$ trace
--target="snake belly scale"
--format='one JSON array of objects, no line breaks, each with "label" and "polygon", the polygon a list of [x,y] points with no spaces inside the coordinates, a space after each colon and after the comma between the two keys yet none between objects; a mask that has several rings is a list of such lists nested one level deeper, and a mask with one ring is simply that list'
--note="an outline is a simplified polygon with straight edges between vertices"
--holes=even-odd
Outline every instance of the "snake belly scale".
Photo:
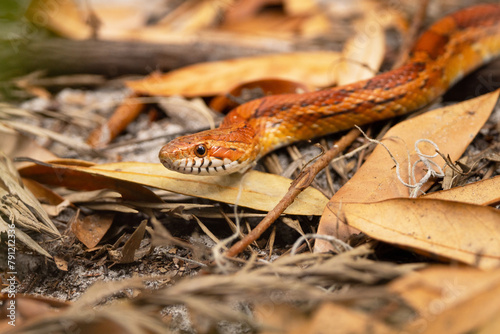
[{"label": "snake belly scale", "polygon": [[226,174],[245,170],[270,151],[297,141],[306,140],[384,119],[408,113],[429,104],[465,75],[494,58],[500,56],[500,4],[485,4],[464,9],[445,17],[434,24],[422,34],[412,49],[407,62],[397,69],[380,74],[370,79],[343,86],[308,93],[273,95],[250,101],[232,110],[224,119],[219,128],[177,138],[168,143],[160,149],[159,158],[165,167],[179,172],[205,175]]}]

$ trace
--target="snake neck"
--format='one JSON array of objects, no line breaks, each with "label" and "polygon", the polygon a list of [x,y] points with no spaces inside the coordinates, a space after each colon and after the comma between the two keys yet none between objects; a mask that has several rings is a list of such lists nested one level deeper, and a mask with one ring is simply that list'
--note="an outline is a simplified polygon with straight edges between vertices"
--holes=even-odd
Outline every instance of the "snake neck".
[{"label": "snake neck", "polygon": [[274,95],[251,101],[236,108],[227,115],[219,128],[175,139],[163,147],[160,152],[160,159],[166,167],[185,173],[207,174],[212,173],[227,174],[240,170],[245,170],[270,151],[297,141],[306,140],[373,122],[408,113],[431,103],[465,75],[495,57],[500,56],[500,5],[491,4],[477,6],[462,10],[446,17],[434,24],[421,36],[410,53],[408,62],[398,69],[378,75],[371,79],[339,87],[309,93]]},{"label": "snake neck", "polygon": [[251,101],[237,108],[230,113],[224,123],[231,123],[233,119],[242,120],[254,128],[259,139],[259,152],[252,155],[258,158],[275,149],[300,140],[306,140],[351,128],[355,125],[361,125],[405,114],[429,105],[465,75],[495,57],[500,56],[500,5],[483,5],[460,11],[444,18],[433,25],[421,36],[411,51],[407,62],[400,68],[380,74],[370,79],[339,87],[303,94],[287,94],[270,96]]}]

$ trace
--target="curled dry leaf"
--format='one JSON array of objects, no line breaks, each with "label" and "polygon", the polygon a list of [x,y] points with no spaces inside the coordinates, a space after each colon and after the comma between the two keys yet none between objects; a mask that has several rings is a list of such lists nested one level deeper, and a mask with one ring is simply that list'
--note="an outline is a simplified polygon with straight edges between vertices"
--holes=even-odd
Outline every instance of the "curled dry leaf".
[{"label": "curled dry leaf", "polygon": [[217,95],[228,91],[241,82],[270,77],[302,82],[306,85],[314,87],[325,87],[333,84],[333,66],[339,58],[339,54],[334,52],[317,51],[319,52],[300,52],[241,58],[229,60],[203,63],[189,66],[164,74],[155,73],[142,80],[128,82],[127,84],[136,94],[159,95],[180,95],[190,97]]},{"label": "curled dry leaf", "polygon": [[[407,333],[463,333],[476,332],[481,328],[485,329],[484,333],[495,333],[499,331],[494,331],[495,319],[498,326],[498,316],[500,312],[500,270],[484,271],[472,268],[458,267],[433,266],[422,271],[410,273],[391,283],[388,288],[402,297],[417,313],[417,317],[405,328]],[[493,325],[488,331],[484,328]]]},{"label": "curled dry leaf", "polygon": [[451,201],[420,199],[393,199],[375,203],[344,203],[339,211],[329,203],[328,210],[335,210],[343,222],[360,230],[375,239],[412,249],[417,252],[429,253],[448,260],[453,260],[484,268],[494,268],[500,266],[500,211],[493,208]]},{"label": "curled dry leaf", "polygon": [[[263,79],[261,80],[251,81],[240,84],[229,90],[229,92],[219,95],[212,99],[210,103],[210,108],[219,112],[229,111],[235,108],[240,104],[239,101],[234,101],[237,99],[243,102],[256,98],[269,95],[282,94],[294,94],[308,92],[307,86],[301,83],[293,81],[280,79]],[[227,96],[234,97],[231,99]]]},{"label": "curled dry leaf", "polygon": [[[402,179],[408,182],[408,149],[412,165],[418,159],[413,146],[418,139],[428,139],[436,143],[441,153],[449,155],[452,160],[458,159],[463,153],[488,118],[496,103],[500,91],[497,91],[451,106],[434,110],[398,124],[390,129],[382,141],[388,148],[399,164]],[[401,197],[409,197],[410,190],[398,180],[393,161],[384,147],[378,145],[367,160],[353,177],[331,198],[329,206],[325,211],[318,228],[318,233],[335,236],[343,240],[347,240],[351,234],[359,232],[339,223],[334,213],[345,203],[366,203]],[[315,251],[324,252],[330,249],[329,244],[319,239],[315,245]],[[422,164],[416,167],[415,177],[418,181],[426,172],[426,167]],[[435,154],[433,148],[419,146],[426,154]],[[439,156],[432,160],[439,166],[444,166],[444,160]],[[421,191],[426,191],[434,182],[430,181],[421,186]]]},{"label": "curled dry leaf", "polygon": [[57,206],[65,201],[65,199],[53,191],[49,188],[33,180],[29,179],[22,179],[23,183],[28,190],[30,190],[37,199],[44,203],[47,203],[53,206]]}]

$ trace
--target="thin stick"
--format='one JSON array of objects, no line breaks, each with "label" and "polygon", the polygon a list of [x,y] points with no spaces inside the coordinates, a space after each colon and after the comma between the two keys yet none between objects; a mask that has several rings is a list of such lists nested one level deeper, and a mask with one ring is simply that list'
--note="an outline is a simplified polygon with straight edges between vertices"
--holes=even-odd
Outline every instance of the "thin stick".
[{"label": "thin stick", "polygon": [[359,129],[353,129],[345,135],[331,148],[327,151],[311,165],[302,171],[298,177],[293,181],[287,193],[281,200],[252,231],[241,240],[234,244],[225,254],[228,257],[234,257],[240,253],[249,245],[260,237],[274,222],[295,199],[299,194],[311,184],[317,174],[328,165],[331,160],[350,145],[360,134]]}]

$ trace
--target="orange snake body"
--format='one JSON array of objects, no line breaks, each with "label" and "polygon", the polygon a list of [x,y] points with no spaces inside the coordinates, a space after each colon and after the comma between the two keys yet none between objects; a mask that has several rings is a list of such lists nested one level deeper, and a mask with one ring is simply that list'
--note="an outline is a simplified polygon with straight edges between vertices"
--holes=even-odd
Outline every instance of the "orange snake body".
[{"label": "orange snake body", "polygon": [[250,101],[232,110],[224,119],[219,128],[177,138],[165,145],[159,153],[160,160],[167,168],[184,173],[202,174],[227,174],[246,169],[268,152],[296,141],[306,140],[380,120],[408,113],[429,104],[465,75],[495,57],[500,56],[500,5],[490,4],[467,8],[445,17],[437,22],[424,32],[411,51],[407,62],[401,67],[366,80],[347,85],[309,93],[273,95]]}]

